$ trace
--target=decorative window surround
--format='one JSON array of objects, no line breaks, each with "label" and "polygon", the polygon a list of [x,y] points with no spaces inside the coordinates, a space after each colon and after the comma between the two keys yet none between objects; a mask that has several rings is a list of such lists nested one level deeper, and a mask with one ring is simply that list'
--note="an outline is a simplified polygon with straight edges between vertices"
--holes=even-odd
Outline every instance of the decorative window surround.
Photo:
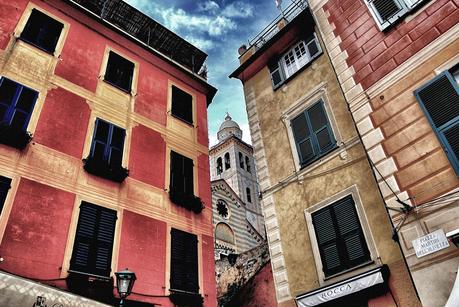
[{"label": "decorative window surround", "polygon": [[[327,84],[324,81],[317,86],[294,103],[286,110],[282,114],[281,118],[286,127],[292,153],[295,164],[295,168],[297,172],[303,169],[297,153],[297,148],[290,122],[306,109],[321,100],[322,100],[328,120],[338,147],[342,147],[343,141],[340,133],[337,124],[330,106],[327,91]],[[308,168],[316,163],[315,161],[304,168]]]},{"label": "decorative window surround", "polygon": [[[362,271],[368,270],[368,266],[375,267],[379,265],[378,258],[379,254],[376,248],[371,230],[363,208],[362,202],[356,185],[353,185],[348,188],[304,210],[305,218],[313,251],[315,262],[320,284],[321,286],[335,282],[339,280],[345,279]],[[331,276],[326,277],[322,269],[323,267],[315,231],[312,219],[312,214],[322,208],[326,207],[347,196],[351,194],[355,204],[356,210],[361,226],[370,254],[370,259],[373,261],[361,265],[346,271],[341,272]],[[362,268],[363,265],[366,268]]]}]

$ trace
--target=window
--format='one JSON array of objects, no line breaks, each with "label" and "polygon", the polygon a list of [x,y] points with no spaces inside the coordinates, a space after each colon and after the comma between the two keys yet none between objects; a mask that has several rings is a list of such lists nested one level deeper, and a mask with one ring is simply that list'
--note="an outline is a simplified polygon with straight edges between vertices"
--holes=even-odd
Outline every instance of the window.
[{"label": "window", "polygon": [[198,270],[198,255],[197,244],[198,246],[197,236],[189,233],[172,228],[171,231],[171,257],[170,280],[170,284],[171,290],[177,290],[195,293],[199,293]]},{"label": "window", "polygon": [[10,190],[11,179],[1,176],[0,177],[0,215],[1,215],[3,208],[7,195],[9,188]]},{"label": "window", "polygon": [[97,118],[96,121],[89,157],[83,160],[85,170],[92,174],[121,183],[128,175],[128,170],[122,167],[122,161],[125,136],[125,130],[101,119]]},{"label": "window", "polygon": [[372,14],[380,29],[383,30],[385,29],[395,22],[406,13],[421,3],[423,1],[413,0],[367,0],[366,2]]},{"label": "window", "polygon": [[223,170],[222,162],[222,158],[220,156],[217,160],[217,175],[221,174]]},{"label": "window", "polygon": [[175,86],[172,86],[172,92],[171,113],[173,116],[178,118],[189,124],[193,124],[192,100],[192,96],[184,91]]},{"label": "window", "polygon": [[194,193],[193,165],[193,160],[177,153],[171,150],[171,165],[170,188],[171,192],[178,194],[185,195],[193,195]]},{"label": "window", "polygon": [[218,200],[217,203],[217,211],[220,216],[226,219],[229,217],[229,208],[227,204],[224,200]]},{"label": "window", "polygon": [[459,68],[457,64],[456,67],[450,70],[442,73],[414,92],[430,123],[445,151],[447,156],[459,177],[459,83],[458,79],[459,73]]},{"label": "window", "polygon": [[225,161],[225,170],[230,169],[231,165],[230,167],[230,157],[229,153],[225,153],[224,157]]},{"label": "window", "polygon": [[38,96],[38,92],[24,86],[9,79],[2,77],[0,80],[0,127],[2,128],[0,134],[0,142],[20,149],[24,148],[31,138],[31,135],[26,131],[36,100]]},{"label": "window", "polygon": [[278,59],[273,60],[268,66],[274,90],[276,89],[303,67],[321,54],[321,47],[314,33],[314,36],[305,41],[301,41],[295,45],[288,51]]},{"label": "window", "polygon": [[126,92],[130,92],[133,78],[134,67],[134,63],[130,61],[111,51],[110,50],[104,80],[110,84]]},{"label": "window", "polygon": [[117,216],[116,211],[91,204],[86,202],[81,203],[79,216],[72,256],[70,264],[70,271],[108,277],[110,276],[112,255],[115,227]]},{"label": "window", "polygon": [[32,9],[31,14],[20,36],[21,39],[49,53],[53,53],[54,52],[61,33],[63,28],[63,24],[57,21],[41,12],[36,9]]},{"label": "window", "polygon": [[306,166],[336,147],[336,143],[331,126],[328,120],[324,106],[323,101],[321,100],[313,105],[297,116],[291,121],[291,125],[296,146],[301,166]]},{"label": "window", "polygon": [[244,161],[243,154],[239,152],[238,154],[239,156],[239,160],[240,168],[244,169]]},{"label": "window", "polygon": [[347,270],[371,260],[370,253],[368,249],[352,196],[348,195],[332,204],[311,214],[314,229],[317,241],[324,274],[328,276]]},{"label": "window", "polygon": [[250,204],[252,202],[251,197],[251,192],[250,188],[247,187],[246,190],[246,194],[247,200]]},{"label": "window", "polygon": [[249,173],[251,173],[251,169],[250,162],[249,158],[246,156],[245,155],[245,160],[246,168]]}]

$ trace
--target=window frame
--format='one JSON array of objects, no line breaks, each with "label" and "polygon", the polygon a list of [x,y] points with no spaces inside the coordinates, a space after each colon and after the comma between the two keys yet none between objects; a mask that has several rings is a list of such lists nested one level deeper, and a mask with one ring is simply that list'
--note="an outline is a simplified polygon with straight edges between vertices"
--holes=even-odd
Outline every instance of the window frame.
[{"label": "window frame", "polygon": [[[110,160],[112,152],[111,153],[112,147],[116,149],[121,153],[121,158],[120,165],[115,165],[121,167],[123,166],[124,149],[126,141],[126,129],[120,127],[112,123],[101,118],[97,117],[95,121],[91,143],[89,154],[89,158],[90,157],[94,159],[95,148],[97,144],[104,144],[104,151],[103,160],[100,162],[104,162],[111,166]],[[104,143],[98,140],[96,140],[97,130],[101,122],[106,123],[109,127],[107,143]],[[123,135],[122,147],[120,149],[112,144],[113,139],[113,135],[115,128],[122,130],[124,132]]]},{"label": "window frame", "polygon": [[[269,73],[273,89],[276,90],[284,84],[295,77],[296,75],[311,64],[314,60],[322,55],[323,51],[319,40],[315,31],[311,36],[305,39],[301,40],[297,42],[286,51],[276,58],[271,60],[271,63],[268,65]],[[292,52],[296,61],[297,57],[294,49],[303,43],[305,50],[305,55],[307,55],[307,60],[303,62],[301,66],[297,66],[295,71],[288,75],[286,72],[285,56],[291,52]],[[308,46],[314,41],[317,47],[317,53],[311,56]],[[274,83],[273,75],[278,73],[280,79],[279,83]]]},{"label": "window frame", "polygon": [[[319,284],[322,286],[329,283],[348,278],[356,274],[363,273],[369,269],[376,268],[383,263],[379,263],[379,255],[374,240],[368,219],[363,208],[363,203],[357,186],[355,184],[309,207],[304,210],[305,221],[308,231],[309,238],[311,243],[316,269],[319,279]],[[315,230],[312,220],[312,214],[350,195],[351,195],[353,199],[356,211],[361,227],[362,232],[369,252],[369,261],[361,264],[354,267],[326,277],[323,271],[323,266]]]},{"label": "window frame", "polygon": [[430,125],[441,145],[447,157],[450,162],[453,169],[459,178],[459,154],[457,157],[451,146],[449,141],[445,138],[444,132],[455,127],[459,126],[459,114],[452,119],[438,127],[435,123],[430,113],[427,109],[423,100],[420,95],[420,92],[430,86],[435,82],[445,76],[459,95],[459,85],[454,73],[459,74],[459,66],[457,65],[449,69],[441,72],[421,86],[414,91],[414,95],[425,115]]},{"label": "window frame", "polygon": [[[63,39],[66,34],[66,27],[67,27],[66,23],[39,8],[29,4],[31,6],[28,10],[27,16],[23,16],[24,20],[23,19],[24,24],[17,36],[18,39],[28,44],[33,46],[46,53],[53,55],[57,55],[60,51],[62,47],[60,43]],[[34,11],[38,13],[43,15],[53,21],[62,25],[60,31],[55,40],[54,46],[52,51],[45,48],[45,47],[41,46],[36,42],[35,42],[30,39],[23,36],[24,32],[28,30],[27,29],[30,20]]]},{"label": "window frame", "polygon": [[[132,61],[119,53],[114,51],[115,50],[108,50],[107,60],[106,61],[105,65],[105,69],[103,77],[104,82],[126,93],[131,94],[132,94],[133,90],[136,67],[136,63]],[[109,72],[110,67],[113,67],[114,65],[110,63],[110,59],[116,59],[116,56],[117,57],[129,64],[132,64],[132,69],[130,78],[129,83],[129,88],[125,88],[112,80],[107,79],[107,75],[110,71]],[[115,55],[112,58],[111,55]]]}]

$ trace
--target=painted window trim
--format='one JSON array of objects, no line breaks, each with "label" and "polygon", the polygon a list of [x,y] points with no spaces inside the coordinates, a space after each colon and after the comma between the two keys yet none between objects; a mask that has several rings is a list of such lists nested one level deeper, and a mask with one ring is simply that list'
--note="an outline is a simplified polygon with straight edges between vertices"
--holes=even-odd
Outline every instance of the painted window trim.
[{"label": "painted window trim", "polygon": [[446,70],[439,74],[435,77],[419,88],[414,91],[414,94],[420,105],[439,141],[442,146],[444,151],[448,158],[457,176],[459,177],[459,156],[456,156],[453,151],[451,146],[444,136],[443,131],[455,126],[459,125],[459,115],[439,127],[437,127],[432,118],[429,112],[425,106],[419,94],[422,90],[430,86],[434,82],[442,77],[446,76],[459,96],[459,86],[454,77],[450,71]]},{"label": "painted window trim", "polygon": [[[313,33],[313,35],[307,39],[301,40],[291,47],[273,62],[277,64],[277,68],[271,71],[270,68],[270,77],[273,88],[273,90],[276,90],[286,83],[292,79],[300,72],[311,64],[314,60],[320,56],[323,52],[321,45],[316,33]],[[289,76],[287,78],[284,56],[291,52],[295,53],[293,49],[303,43],[305,46],[306,52],[309,60],[305,62],[300,66],[296,68],[298,69]],[[309,49],[306,47],[314,40],[318,49],[316,54],[312,56],[309,53]],[[272,75],[278,70],[281,78],[281,81],[275,85]]]},{"label": "painted window trim", "polygon": [[373,4],[374,0],[366,0],[364,1],[367,6],[369,11],[378,27],[381,31],[385,31],[385,30],[390,28],[394,25],[401,21],[406,15],[421,5],[430,0],[390,0],[395,2],[400,9],[399,11],[388,19],[387,20],[383,20]]},{"label": "painted window trim", "polygon": [[[328,283],[346,279],[354,275],[368,270],[369,267],[374,268],[381,264],[379,260],[379,257],[373,237],[369,222],[364,211],[363,204],[357,185],[355,184],[311,206],[304,210],[305,220],[308,231],[309,238],[311,243],[316,269],[319,279],[319,284],[322,286]],[[314,226],[312,220],[312,213],[330,205],[349,195],[353,198],[355,207],[362,231],[370,256],[370,261],[333,275],[325,276],[322,267],[323,267]]]}]

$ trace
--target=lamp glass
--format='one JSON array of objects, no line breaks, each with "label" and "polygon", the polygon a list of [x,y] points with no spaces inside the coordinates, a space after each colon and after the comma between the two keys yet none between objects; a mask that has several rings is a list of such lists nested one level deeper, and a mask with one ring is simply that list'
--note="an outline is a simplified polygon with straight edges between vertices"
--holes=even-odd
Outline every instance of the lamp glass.
[{"label": "lamp glass", "polygon": [[124,298],[130,295],[133,287],[133,285],[136,279],[136,277],[135,273],[128,271],[128,269],[123,270],[125,271],[117,272],[115,273],[116,277],[118,292],[121,298]]}]

